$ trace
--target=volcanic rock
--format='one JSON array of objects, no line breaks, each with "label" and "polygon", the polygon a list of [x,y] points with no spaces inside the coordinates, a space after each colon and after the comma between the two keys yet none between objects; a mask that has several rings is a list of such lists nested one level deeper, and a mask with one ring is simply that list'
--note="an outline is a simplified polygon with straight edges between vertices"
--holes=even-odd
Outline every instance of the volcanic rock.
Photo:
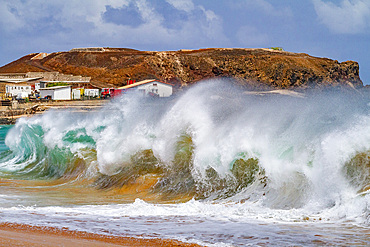
[{"label": "volcanic rock", "polygon": [[179,87],[185,87],[204,79],[213,78],[233,78],[235,83],[244,88],[262,89],[266,88],[285,89],[297,89],[301,90],[310,89],[341,88],[348,88],[357,89],[362,88],[363,84],[359,76],[359,64],[353,61],[340,62],[326,58],[315,57],[302,53],[294,53],[269,49],[218,48],[194,50],[164,51],[141,51],[123,48],[85,48],[83,49],[75,49],[65,52],[57,52],[42,56],[37,59],[31,59],[38,54],[30,54],[0,68],[0,73],[13,73],[18,72],[22,73],[36,71],[56,71],[61,73],[91,77],[91,82],[102,87],[109,86],[121,86],[126,84],[129,79],[138,81],[145,79],[153,78],[172,83]]}]

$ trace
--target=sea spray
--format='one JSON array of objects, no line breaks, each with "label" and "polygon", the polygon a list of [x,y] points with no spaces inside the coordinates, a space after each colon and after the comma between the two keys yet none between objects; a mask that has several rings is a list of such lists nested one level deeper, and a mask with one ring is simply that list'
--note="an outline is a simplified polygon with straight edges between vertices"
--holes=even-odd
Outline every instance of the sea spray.
[{"label": "sea spray", "polygon": [[275,210],[302,209],[309,213],[336,211],[338,216],[360,219],[368,223],[369,182],[364,174],[369,173],[370,127],[369,106],[359,97],[355,99],[347,95],[321,93],[300,98],[278,95],[267,95],[261,96],[247,94],[227,82],[211,80],[195,86],[176,97],[168,99],[151,99],[130,93],[112,101],[101,111],[88,114],[79,114],[66,111],[50,111],[40,116],[20,120],[9,132],[5,142],[10,150],[2,154],[0,169],[2,176],[13,177],[20,176],[24,179],[59,179],[64,178],[83,179],[97,190],[109,191],[146,182],[150,187],[146,190],[165,201],[192,198],[213,201],[227,200],[232,202],[257,203],[260,207]]}]

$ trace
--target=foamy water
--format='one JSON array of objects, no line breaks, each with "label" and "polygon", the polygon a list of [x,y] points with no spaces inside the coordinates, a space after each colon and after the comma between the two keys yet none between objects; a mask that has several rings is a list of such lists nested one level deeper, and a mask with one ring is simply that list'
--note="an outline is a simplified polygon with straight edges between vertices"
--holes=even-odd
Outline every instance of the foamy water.
[{"label": "foamy water", "polygon": [[3,126],[1,130],[6,139],[1,143],[0,172],[2,178],[0,197],[0,221],[60,227],[104,234],[171,238],[208,245],[333,245],[369,245],[370,237],[370,118],[368,102],[360,97],[336,94],[308,95],[304,98],[274,95],[256,96],[246,94],[223,81],[207,81],[172,99],[146,99],[131,93],[108,104],[102,111],[83,115],[65,111],[51,111],[39,116],[20,120],[10,129]]}]

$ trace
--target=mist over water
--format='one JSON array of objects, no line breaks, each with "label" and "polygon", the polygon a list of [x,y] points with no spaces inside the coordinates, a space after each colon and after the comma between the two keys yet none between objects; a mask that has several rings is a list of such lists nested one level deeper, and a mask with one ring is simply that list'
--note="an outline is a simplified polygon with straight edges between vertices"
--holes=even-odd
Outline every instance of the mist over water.
[{"label": "mist over water", "polygon": [[[360,97],[336,93],[317,93],[300,98],[283,95],[255,95],[247,94],[227,81],[211,80],[199,84],[171,99],[152,99],[129,93],[106,105],[101,111],[84,114],[65,111],[50,111],[40,116],[20,119],[7,133],[5,141],[7,148],[0,145],[2,152],[0,156],[0,175],[4,178],[11,179],[57,181],[62,180],[68,184],[73,183],[100,193],[130,193],[133,198],[160,203],[175,203],[188,218],[194,213],[191,208],[202,208],[213,220],[217,212],[222,212],[226,218],[242,222],[244,217],[290,222],[332,221],[368,227],[370,223],[370,110],[368,102]],[[152,217],[147,208],[137,214]],[[145,190],[146,194],[135,193]],[[81,204],[94,203],[87,201]]]}]

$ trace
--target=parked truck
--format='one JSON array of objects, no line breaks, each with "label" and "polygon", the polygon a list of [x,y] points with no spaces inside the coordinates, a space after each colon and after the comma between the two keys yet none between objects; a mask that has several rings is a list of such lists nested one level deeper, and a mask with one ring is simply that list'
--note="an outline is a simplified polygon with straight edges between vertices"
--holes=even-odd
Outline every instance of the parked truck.
[{"label": "parked truck", "polygon": [[106,99],[107,99],[111,98],[116,97],[124,93],[125,90],[124,89],[110,88],[103,88],[101,92],[101,98]]}]

